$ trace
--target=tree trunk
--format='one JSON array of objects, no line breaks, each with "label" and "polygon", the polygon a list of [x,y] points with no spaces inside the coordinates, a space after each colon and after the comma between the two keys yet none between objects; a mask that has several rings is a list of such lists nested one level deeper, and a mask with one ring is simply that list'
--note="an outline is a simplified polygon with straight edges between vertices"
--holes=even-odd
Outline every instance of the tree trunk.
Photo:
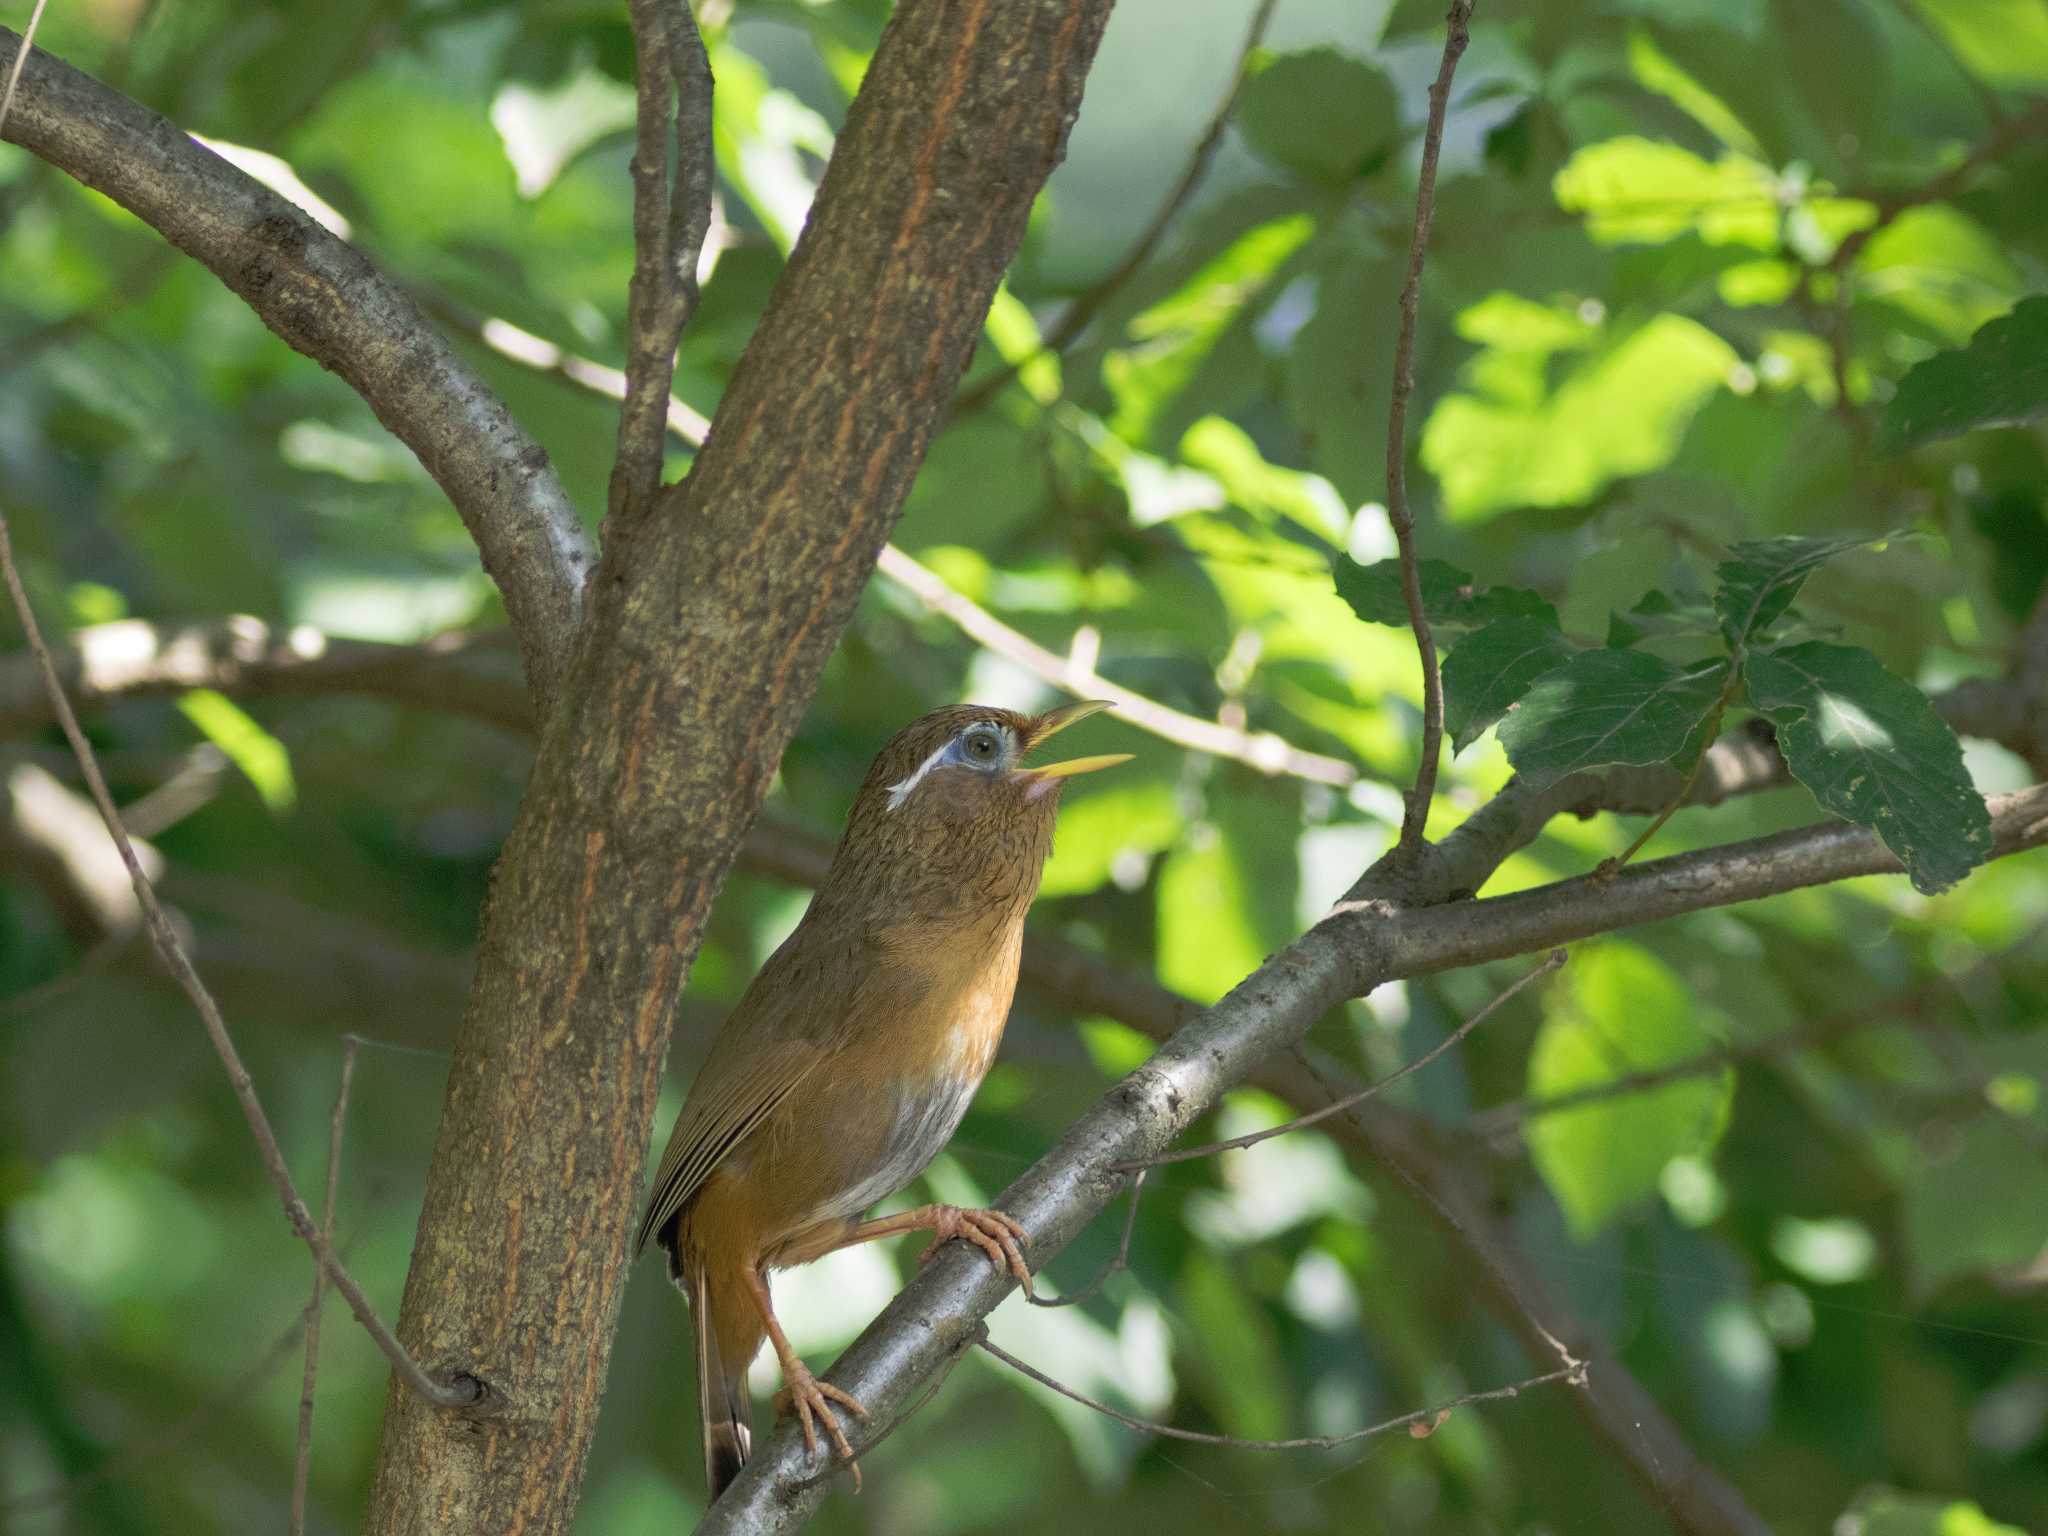
[{"label": "tree trunk", "polygon": [[400,1322],[401,1338],[435,1372],[473,1374],[489,1389],[479,1409],[444,1412],[392,1386],[368,1524],[378,1532],[567,1530],[603,1389],[675,996],[693,961],[709,906],[906,494],[1042,184],[1062,153],[1110,0],[903,0],[852,109],[809,223],[691,474],[637,524],[612,529],[558,702],[544,724],[533,777],[487,902],[475,985],[459,1032]]}]

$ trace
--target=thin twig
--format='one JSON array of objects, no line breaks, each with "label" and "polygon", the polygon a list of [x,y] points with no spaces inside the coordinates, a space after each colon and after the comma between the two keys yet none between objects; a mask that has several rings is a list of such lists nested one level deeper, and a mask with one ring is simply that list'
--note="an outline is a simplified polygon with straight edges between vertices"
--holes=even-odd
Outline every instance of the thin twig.
[{"label": "thin twig", "polygon": [[1098,1274],[1079,1290],[1057,1297],[1049,1298],[1026,1292],[1026,1300],[1030,1305],[1050,1309],[1072,1306],[1087,1300],[1097,1293],[1109,1279],[1127,1267],[1142,1190],[1149,1168],[1139,1166],[1130,1188],[1128,1205],[1117,1254]]},{"label": "thin twig", "polygon": [[1414,386],[1413,363],[1423,267],[1434,212],[1437,169],[1451,80],[1467,43],[1473,0],[1453,0],[1447,18],[1447,36],[1439,72],[1429,91],[1430,105],[1419,167],[1417,204],[1406,280],[1399,299],[1401,321],[1396,343],[1387,437],[1387,510],[1398,544],[1405,601],[1416,640],[1423,678],[1424,712],[1421,758],[1406,808],[1397,850],[1403,862],[1412,864],[1419,856],[1438,769],[1443,729],[1443,700],[1439,660],[1422,599],[1412,511],[1408,503],[1405,479],[1407,405]]},{"label": "thin twig", "polygon": [[37,0],[21,35],[21,42],[6,80],[4,91],[0,91],[0,129],[4,129],[5,121],[12,107],[20,78],[30,53],[48,0]]},{"label": "thin twig", "polygon": [[888,544],[878,557],[877,571],[909,591],[980,645],[1079,697],[1109,699],[1124,721],[1184,747],[1244,763],[1267,775],[1288,775],[1345,789],[1359,776],[1351,764],[1297,748],[1271,732],[1251,732],[1181,713],[1101,677],[1084,657],[1060,657],[991,615],[901,549]]},{"label": "thin twig", "polygon": [[1225,134],[1232,113],[1243,88],[1251,56],[1263,40],[1278,0],[1260,0],[1241,44],[1228,87],[1196,145],[1180,178],[1121,261],[1100,279],[1076,296],[1041,345],[1028,357],[1002,367],[959,395],[952,410],[955,419],[980,409],[1026,367],[1043,357],[1061,355],[1086,329],[1105,305],[1141,270],[1203,180]]},{"label": "thin twig", "polygon": [[[321,1322],[327,1280],[325,1268],[316,1263],[305,1323],[305,1352],[288,1531],[290,1536],[303,1536],[310,1471],[311,1438],[319,1355]],[[344,1036],[338,1092],[330,1121],[330,1137],[322,1218],[322,1234],[332,1243],[341,1152],[349,1096],[358,1048],[354,1036]]]},{"label": "thin twig", "polygon": [[[637,134],[633,159],[635,267],[629,284],[626,377],[608,511],[612,520],[647,511],[659,491],[676,349],[700,298],[697,264],[710,223],[713,178],[712,79],[707,56],[687,0],[632,0],[629,7],[636,54]],[[676,99],[672,134],[670,92]]]},{"label": "thin twig", "polygon": [[1272,1451],[1299,1449],[1331,1449],[1412,1426],[1427,1425],[1422,1434],[1433,1433],[1455,1409],[1486,1402],[1516,1398],[1526,1390],[1559,1381],[1584,1384],[1586,1364],[1575,1360],[1554,1370],[1502,1387],[1467,1393],[1438,1406],[1421,1409],[1342,1435],[1261,1440],[1189,1430],[1132,1416],[1066,1386],[984,1338],[977,1341],[980,1348],[1038,1384],[1102,1414],[1134,1430],[1190,1442],[1243,1450]]},{"label": "thin twig", "polygon": [[484,1395],[483,1383],[466,1373],[445,1384],[434,1379],[406,1351],[377,1314],[310,1215],[293,1182],[272,1126],[216,1003],[193,967],[146,874],[63,688],[15,563],[8,520],[0,513],[0,567],[21,625],[44,680],[54,715],[67,738],[103,820],[121,856],[143,912],[146,928],[162,962],[197,1010],[258,1145],[262,1160],[294,1232],[310,1247],[360,1321],[409,1387],[440,1407],[474,1406]]},{"label": "thin twig", "polygon": [[1554,948],[1539,966],[1523,975],[1429,1051],[1382,1078],[1357,1091],[1287,1123],[1226,1140],[1161,1153],[1146,1158],[1113,1164],[1120,1171],[1142,1170],[1162,1165],[1194,1160],[1234,1150],[1243,1149],[1313,1125],[1355,1107],[1425,1067],[1460,1043],[1485,1021],[1528,986],[1558,970],[1567,960],[1567,950]]}]

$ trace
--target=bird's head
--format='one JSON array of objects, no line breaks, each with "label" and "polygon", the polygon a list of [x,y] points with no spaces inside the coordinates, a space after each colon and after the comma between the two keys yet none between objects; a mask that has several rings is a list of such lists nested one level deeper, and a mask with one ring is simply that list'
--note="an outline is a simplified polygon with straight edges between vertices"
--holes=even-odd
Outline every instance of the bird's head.
[{"label": "bird's head", "polygon": [[857,796],[835,863],[835,873],[923,887],[953,883],[1011,890],[1022,880],[1028,902],[1048,852],[1059,790],[1068,778],[1126,762],[1130,754],[1086,756],[1037,766],[1026,764],[1027,755],[1065,727],[1109,707],[1104,701],[1083,701],[1030,716],[987,706],[963,705],[935,711],[904,728],[879,752]]}]

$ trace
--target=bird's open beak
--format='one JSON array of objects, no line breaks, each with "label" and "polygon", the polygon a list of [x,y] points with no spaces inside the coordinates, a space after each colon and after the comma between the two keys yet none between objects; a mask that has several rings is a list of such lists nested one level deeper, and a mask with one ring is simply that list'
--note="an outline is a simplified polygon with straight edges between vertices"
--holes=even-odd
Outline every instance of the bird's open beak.
[{"label": "bird's open beak", "polygon": [[[1088,700],[1051,710],[1036,718],[1027,743],[1027,751],[1076,722],[1112,707],[1108,700]],[[1022,770],[1027,776],[1040,780],[1049,780],[1093,772],[1129,761],[1132,755],[1119,753],[1085,757]]]}]

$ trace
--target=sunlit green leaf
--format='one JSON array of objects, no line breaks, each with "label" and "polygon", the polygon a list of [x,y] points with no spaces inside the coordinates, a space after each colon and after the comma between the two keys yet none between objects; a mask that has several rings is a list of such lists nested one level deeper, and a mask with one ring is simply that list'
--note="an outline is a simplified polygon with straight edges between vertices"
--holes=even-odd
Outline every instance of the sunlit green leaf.
[{"label": "sunlit green leaf", "polygon": [[1506,401],[1467,394],[1447,394],[1432,412],[1422,436],[1421,460],[1440,481],[1447,515],[1460,522],[1484,519],[1515,507],[1571,505],[1585,501],[1614,479],[1658,468],[1671,459],[1694,412],[1723,385],[1738,360],[1728,344],[1688,318],[1660,315],[1611,347],[1585,355],[1545,401]]},{"label": "sunlit green leaf", "polygon": [[[1543,1003],[1544,1023],[1530,1052],[1527,1089],[1537,1099],[1581,1091],[1698,1056],[1717,1043],[1702,1025],[1687,986],[1662,961],[1633,944],[1613,942],[1581,948],[1547,991]],[[1572,1230],[1583,1239],[1655,1194],[1663,1167],[1675,1156],[1708,1152],[1720,1136],[1732,1096],[1733,1076],[1726,1070],[1539,1116],[1524,1129],[1533,1163],[1563,1208]]]},{"label": "sunlit green leaf", "polygon": [[1660,243],[1692,231],[1710,244],[1742,244],[1766,251],[1776,245],[1779,213],[1774,176],[1765,164],[1732,152],[1711,163],[1677,145],[1624,136],[1579,150],[1555,177],[1554,192],[1561,209],[1584,215],[1589,235],[1601,243]]},{"label": "sunlit green leaf", "polygon": [[1641,651],[1601,649],[1581,652],[1537,682],[1499,727],[1499,737],[1517,771],[1538,788],[1573,773],[1614,765],[1644,766],[1673,761],[1685,753],[1720,698],[1726,675],[1725,663],[1715,661],[1684,668]]},{"label": "sunlit green leaf", "polygon": [[2023,299],[2010,314],[1986,324],[1962,350],[1941,353],[1918,365],[1905,376],[1881,418],[1877,446],[1886,451],[1899,451],[1982,427],[2025,422],[2048,410],[2048,296]]},{"label": "sunlit green leaf", "polygon": [[290,810],[296,799],[296,787],[288,751],[285,746],[229,698],[213,690],[192,690],[178,698],[181,711],[246,777],[273,813]]},{"label": "sunlit green leaf", "polygon": [[2048,13],[2032,0],[1912,0],[1913,6],[1947,41],[1971,71],[1988,82],[2008,86],[2038,85],[2048,81]]},{"label": "sunlit green leaf", "polygon": [[1452,736],[1454,750],[1461,752],[1500,719],[1540,677],[1569,660],[1575,651],[1552,620],[1530,617],[1501,618],[1458,641],[1443,662],[1441,674],[1445,698],[1445,726]]},{"label": "sunlit green leaf", "polygon": [[1754,157],[1760,153],[1760,147],[1751,131],[1731,109],[1660,47],[1648,29],[1637,25],[1630,29],[1628,47],[1630,70],[1638,82],[1648,89],[1666,97],[1729,148]]},{"label": "sunlit green leaf", "polygon": [[1860,648],[1812,641],[1752,652],[1744,670],[1749,700],[1777,727],[1779,744],[1793,773],[1830,812],[1873,830],[1902,862],[1917,889],[1934,893],[1961,879],[1991,852],[1989,815],[1966,770],[1955,734],[1920,691],[1884,669],[1874,656]]}]

